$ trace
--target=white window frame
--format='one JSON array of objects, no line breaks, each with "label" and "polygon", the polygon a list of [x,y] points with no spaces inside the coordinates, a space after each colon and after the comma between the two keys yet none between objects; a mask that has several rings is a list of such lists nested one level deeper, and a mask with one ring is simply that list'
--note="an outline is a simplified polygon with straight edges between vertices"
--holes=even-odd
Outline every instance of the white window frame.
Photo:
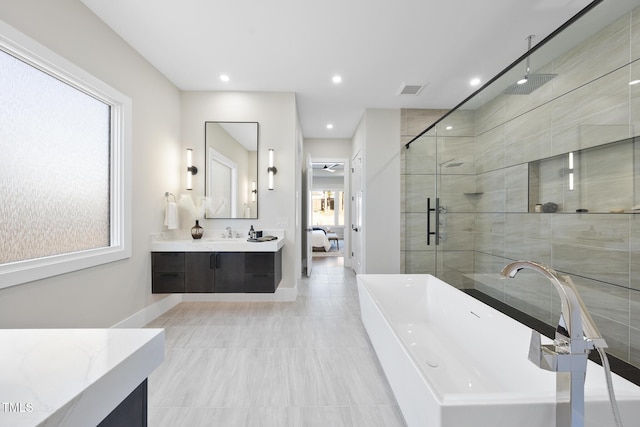
[{"label": "white window frame", "polygon": [[100,248],[3,264],[0,264],[0,289],[108,263],[131,257],[131,167],[132,103],[131,99],[6,23],[0,20],[0,49],[110,106],[111,117],[110,164],[110,247]]}]

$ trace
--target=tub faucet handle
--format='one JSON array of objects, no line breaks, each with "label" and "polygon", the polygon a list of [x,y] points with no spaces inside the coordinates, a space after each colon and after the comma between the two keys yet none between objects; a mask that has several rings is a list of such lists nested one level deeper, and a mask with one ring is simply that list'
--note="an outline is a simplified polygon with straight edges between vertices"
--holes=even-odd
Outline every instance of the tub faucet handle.
[{"label": "tub faucet handle", "polygon": [[528,360],[532,362],[540,368],[550,371],[556,371],[556,361],[554,355],[555,352],[549,348],[551,346],[541,344],[541,334],[537,331],[532,329],[528,356]]}]

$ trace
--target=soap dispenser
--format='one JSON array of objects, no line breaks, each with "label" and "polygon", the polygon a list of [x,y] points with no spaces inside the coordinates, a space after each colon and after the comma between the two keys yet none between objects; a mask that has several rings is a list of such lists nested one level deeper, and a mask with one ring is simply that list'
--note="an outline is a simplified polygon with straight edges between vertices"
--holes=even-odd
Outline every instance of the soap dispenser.
[{"label": "soap dispenser", "polygon": [[249,235],[250,240],[251,239],[255,239],[255,233],[256,235],[254,228],[252,224],[248,233]]}]

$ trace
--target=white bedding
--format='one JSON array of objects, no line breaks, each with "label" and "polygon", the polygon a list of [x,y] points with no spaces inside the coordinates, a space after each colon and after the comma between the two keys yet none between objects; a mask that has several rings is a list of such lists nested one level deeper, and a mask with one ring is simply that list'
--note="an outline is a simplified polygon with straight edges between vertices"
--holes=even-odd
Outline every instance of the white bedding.
[{"label": "white bedding", "polygon": [[315,248],[323,248],[327,252],[331,249],[331,244],[326,235],[324,231],[320,230],[312,230],[312,246]]}]

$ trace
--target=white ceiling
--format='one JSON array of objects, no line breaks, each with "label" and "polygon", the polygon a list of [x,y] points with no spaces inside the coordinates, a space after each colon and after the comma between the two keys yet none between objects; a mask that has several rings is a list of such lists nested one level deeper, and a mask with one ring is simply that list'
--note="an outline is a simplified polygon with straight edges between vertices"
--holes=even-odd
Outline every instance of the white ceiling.
[{"label": "white ceiling", "polygon": [[[187,91],[278,91],[295,92],[304,136],[310,138],[351,138],[365,108],[452,108],[475,90],[468,82],[476,76],[486,82],[526,51],[526,35],[535,34],[534,45],[588,4],[590,0],[329,0],[320,1],[300,0],[80,0],[180,89]],[[402,83],[427,85],[418,95],[396,95]],[[335,73],[343,77],[342,84],[331,83]],[[226,83],[218,79],[221,74],[228,74],[231,80]],[[335,127],[328,131],[326,123],[332,123]]]}]

